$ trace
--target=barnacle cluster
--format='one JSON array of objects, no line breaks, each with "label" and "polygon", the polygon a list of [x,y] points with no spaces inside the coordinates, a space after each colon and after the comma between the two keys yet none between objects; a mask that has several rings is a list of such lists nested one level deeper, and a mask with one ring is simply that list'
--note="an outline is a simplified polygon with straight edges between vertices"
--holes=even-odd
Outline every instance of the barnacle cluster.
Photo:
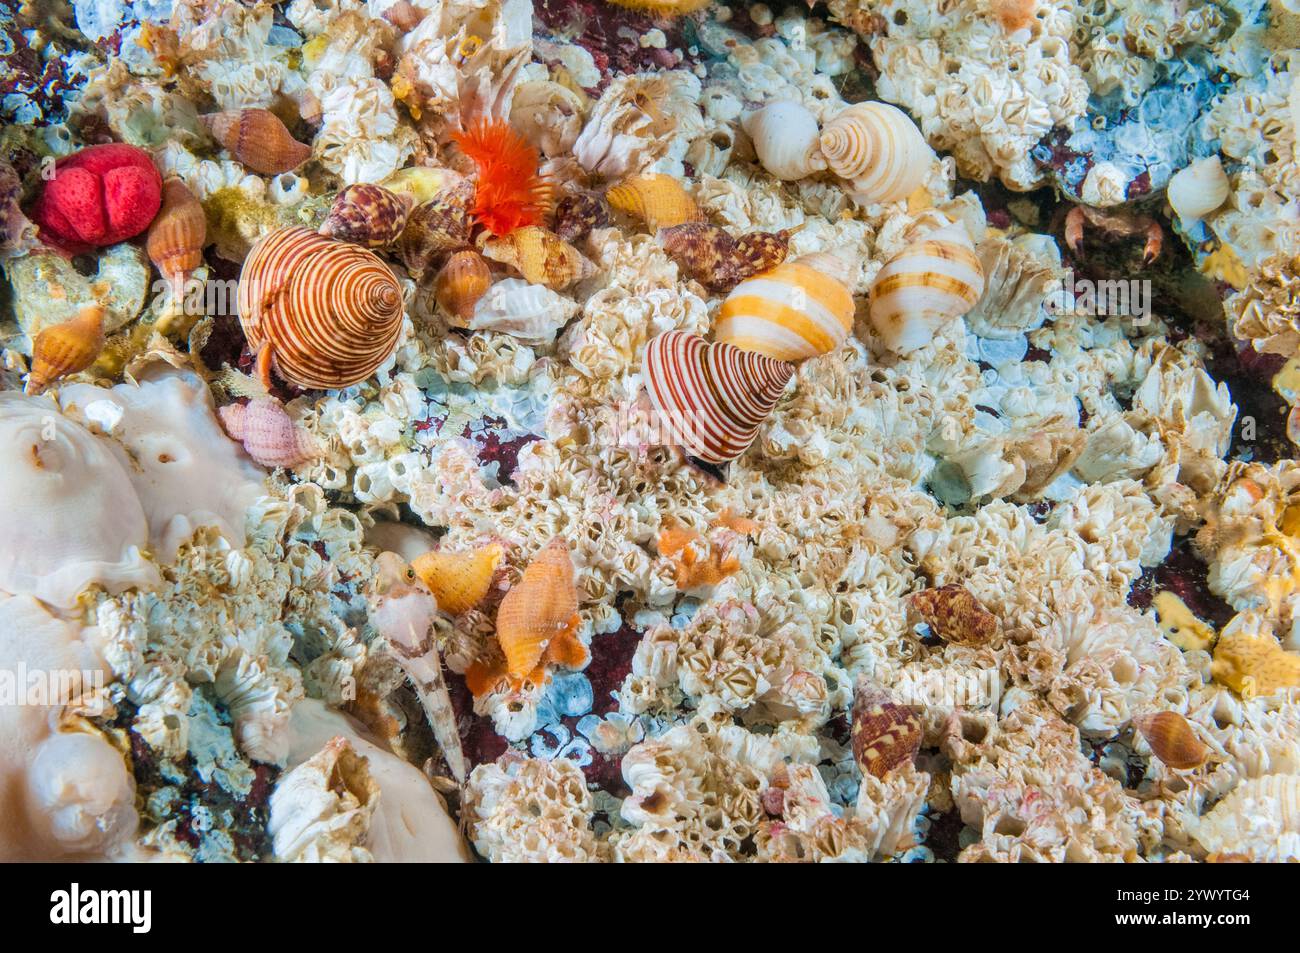
[{"label": "barnacle cluster", "polygon": [[281,860],[656,861],[1160,861],[1300,858],[1300,473],[1291,441],[1300,438],[1300,341],[1296,61],[1285,8],[1260,2],[1131,3],[1126,0],[831,0],[824,4],[672,4],[657,15],[598,0],[167,1],[75,5],[59,30],[24,9],[0,15],[10,44],[38,45],[59,83],[41,82],[26,56],[0,89],[0,260],[8,286],[0,320],[0,667],[78,671],[38,705],[0,707],[0,859]]}]

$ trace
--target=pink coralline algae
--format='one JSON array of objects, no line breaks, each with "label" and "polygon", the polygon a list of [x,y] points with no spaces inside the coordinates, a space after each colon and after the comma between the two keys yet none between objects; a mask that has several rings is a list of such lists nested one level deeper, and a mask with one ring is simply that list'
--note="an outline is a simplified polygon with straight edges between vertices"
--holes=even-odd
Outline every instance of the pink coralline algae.
[{"label": "pink coralline algae", "polygon": [[71,253],[82,253],[94,247],[118,243],[142,233],[156,216],[161,204],[161,178],[148,153],[132,146],[117,143],[89,147],[56,162],[50,179],[31,210],[31,219],[40,226],[42,239]]}]

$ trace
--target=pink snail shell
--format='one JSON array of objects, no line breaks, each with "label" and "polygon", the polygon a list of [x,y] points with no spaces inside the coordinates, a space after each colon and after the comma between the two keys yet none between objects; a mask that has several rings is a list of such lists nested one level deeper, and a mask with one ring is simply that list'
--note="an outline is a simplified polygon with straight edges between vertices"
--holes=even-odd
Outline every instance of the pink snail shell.
[{"label": "pink snail shell", "polygon": [[256,398],[246,404],[232,404],[220,408],[218,413],[226,432],[234,439],[240,441],[251,458],[261,466],[292,468],[321,456],[320,446],[310,433],[294,424],[287,412],[279,402],[270,398]]}]

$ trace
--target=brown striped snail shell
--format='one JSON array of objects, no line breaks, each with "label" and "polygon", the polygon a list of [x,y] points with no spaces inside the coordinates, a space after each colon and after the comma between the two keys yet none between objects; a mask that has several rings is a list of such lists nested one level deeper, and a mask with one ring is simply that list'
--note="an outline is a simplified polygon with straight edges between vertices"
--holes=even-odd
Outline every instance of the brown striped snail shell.
[{"label": "brown striped snail shell", "polygon": [[406,225],[395,245],[398,256],[416,281],[422,281],[430,272],[435,263],[448,252],[470,245],[473,222],[471,211],[474,199],[474,182],[464,179],[438,192],[432,200],[416,205],[409,214]]},{"label": "brown striped snail shell", "polygon": [[83,308],[76,318],[43,329],[33,341],[31,369],[25,387],[26,394],[38,395],[58,379],[84,370],[92,365],[103,349],[105,341],[103,326],[104,308],[96,303]]},{"label": "brown striped snail shell", "polygon": [[188,276],[203,262],[203,249],[206,238],[206,218],[202,205],[178,177],[169,177],[163,184],[162,207],[147,232],[146,249],[152,262],[172,287],[174,294],[178,294]]},{"label": "brown striped snail shell", "polygon": [[266,175],[274,175],[292,171],[312,156],[312,147],[296,140],[278,116],[266,109],[251,108],[240,110],[229,110],[202,116],[201,120],[212,136],[239,162],[252,171]]},{"label": "brown striped snail shell", "polygon": [[851,742],[855,760],[863,774],[883,779],[902,766],[911,762],[919,750],[923,739],[923,730],[920,719],[912,706],[898,704],[887,690],[864,679],[856,687],[852,713]]},{"label": "brown striped snail shell", "polygon": [[659,230],[658,238],[668,255],[676,261],[689,276],[714,291],[727,292],[752,275],[778,265],[785,259],[793,229],[776,232],[753,232],[735,239],[723,228],[704,222],[689,222]]},{"label": "brown striped snail shell", "polygon": [[707,463],[722,464],[739,457],[753,442],[760,426],[776,405],[793,374],[793,365],[718,342],[712,343],[693,333],[674,330],[658,334],[646,347],[643,370],[647,393],[662,425],[676,445]]},{"label": "brown striped snail shell", "polygon": [[491,273],[486,261],[477,251],[467,249],[453,253],[440,270],[435,280],[434,294],[437,304],[455,320],[458,326],[467,327],[472,319],[476,305],[491,285]]},{"label": "brown striped snail shell", "polygon": [[250,348],[259,355],[259,372],[269,384],[267,372],[272,365],[283,379],[301,388],[336,389],[354,385],[370,377],[393,352],[402,328],[403,292],[392,270],[372,252],[352,244],[335,241],[296,225],[272,232],[255,243],[243,264],[237,296],[240,320]]},{"label": "brown striped snail shell", "polygon": [[397,240],[403,234],[413,203],[412,196],[392,192],[380,186],[371,184],[354,184],[343,189],[336,196],[329,212],[319,231],[322,235],[372,248],[384,247]]},{"label": "brown striped snail shell", "polygon": [[553,218],[553,230],[558,237],[567,242],[573,243],[581,240],[595,228],[608,226],[610,222],[610,208],[603,196],[595,192],[585,190],[564,195],[557,203]]}]

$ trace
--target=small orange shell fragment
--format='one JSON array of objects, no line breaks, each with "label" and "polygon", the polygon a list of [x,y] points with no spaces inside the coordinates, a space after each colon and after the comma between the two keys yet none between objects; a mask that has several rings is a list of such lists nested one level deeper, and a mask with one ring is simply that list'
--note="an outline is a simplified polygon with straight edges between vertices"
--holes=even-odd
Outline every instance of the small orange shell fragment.
[{"label": "small orange shell fragment", "polygon": [[734,556],[724,559],[702,534],[686,527],[670,526],[661,531],[657,541],[659,554],[673,562],[676,587],[683,592],[699,588],[713,586],[739,569],[739,562]]},{"label": "small orange shell fragment", "polygon": [[1174,711],[1164,711],[1151,714],[1133,717],[1132,722],[1151,748],[1157,758],[1171,768],[1183,770],[1193,769],[1205,763],[1211,754],[1210,750],[1200,739],[1186,718]]},{"label": "small orange shell fragment", "polygon": [[440,610],[451,615],[459,615],[477,606],[486,596],[503,555],[502,548],[499,544],[489,544],[469,553],[434,551],[421,555],[413,561],[412,568],[436,599]]}]

